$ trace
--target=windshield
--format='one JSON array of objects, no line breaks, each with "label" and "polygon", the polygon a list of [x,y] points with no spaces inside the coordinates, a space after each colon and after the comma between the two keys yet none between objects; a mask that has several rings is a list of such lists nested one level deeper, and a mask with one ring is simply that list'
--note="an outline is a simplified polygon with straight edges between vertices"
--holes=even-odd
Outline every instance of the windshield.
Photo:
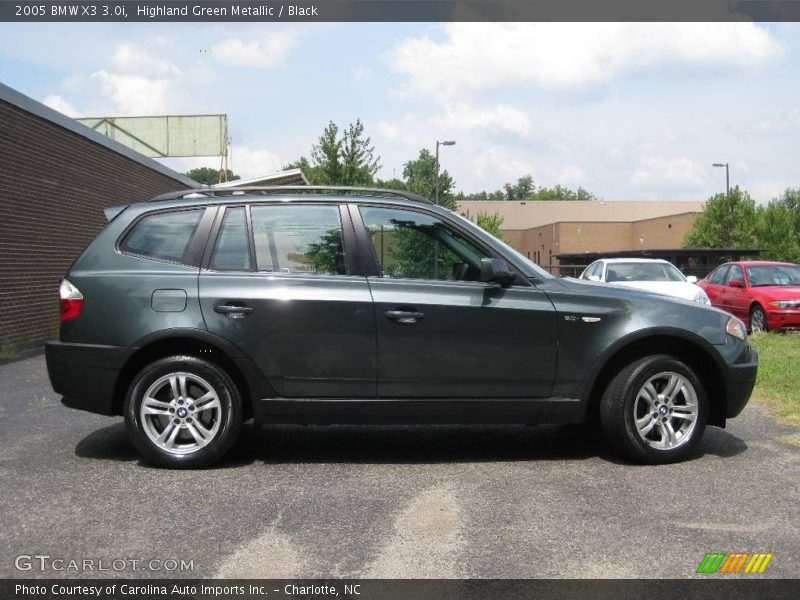
[{"label": "windshield", "polygon": [[606,282],[613,282],[644,281],[672,281],[681,282],[686,280],[678,269],[672,265],[667,263],[634,263],[610,263],[607,269]]},{"label": "windshield", "polygon": [[800,266],[796,265],[759,265],[757,266],[747,266],[747,271],[748,279],[752,287],[766,286],[777,286],[800,285]]}]

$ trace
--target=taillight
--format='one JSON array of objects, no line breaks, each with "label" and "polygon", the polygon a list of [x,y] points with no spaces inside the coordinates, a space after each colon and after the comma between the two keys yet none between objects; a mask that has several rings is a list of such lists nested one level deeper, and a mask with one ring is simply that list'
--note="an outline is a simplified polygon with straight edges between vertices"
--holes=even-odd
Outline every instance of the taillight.
[{"label": "taillight", "polygon": [[59,290],[60,318],[62,322],[76,318],[80,315],[82,308],[84,298],[80,291],[70,282],[66,279],[62,279]]}]

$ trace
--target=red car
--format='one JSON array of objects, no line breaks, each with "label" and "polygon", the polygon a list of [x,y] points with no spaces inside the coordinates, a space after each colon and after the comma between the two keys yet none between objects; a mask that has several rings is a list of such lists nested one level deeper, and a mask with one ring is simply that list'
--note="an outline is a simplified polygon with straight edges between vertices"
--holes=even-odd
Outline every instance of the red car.
[{"label": "red car", "polygon": [[731,313],[740,318],[752,332],[772,330],[800,330],[800,265],[789,263],[761,261],[744,261],[727,263],[716,268],[704,279],[698,282],[699,286],[704,289],[710,300],[712,305]]}]

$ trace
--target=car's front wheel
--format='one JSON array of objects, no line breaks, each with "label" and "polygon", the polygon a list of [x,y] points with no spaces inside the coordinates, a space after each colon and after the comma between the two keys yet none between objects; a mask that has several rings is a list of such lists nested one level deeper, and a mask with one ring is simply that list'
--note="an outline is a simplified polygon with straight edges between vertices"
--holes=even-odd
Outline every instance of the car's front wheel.
[{"label": "car's front wheel", "polygon": [[761,306],[755,305],[750,312],[750,325],[751,333],[759,333],[768,331],[767,318]]},{"label": "car's front wheel", "polygon": [[642,463],[655,464],[673,462],[683,459],[694,450],[703,435],[708,415],[708,399],[702,384],[694,371],[687,365],[671,356],[663,355],[653,355],[634,361],[616,375],[606,389],[601,401],[600,414],[604,432],[610,444],[626,457]]},{"label": "car's front wheel", "polygon": [[160,466],[175,468],[192,468],[208,466],[221,458],[232,446],[239,434],[242,419],[241,400],[238,389],[226,372],[213,363],[191,356],[171,356],[156,361],[146,366],[134,377],[125,400],[124,412],[127,431],[133,443],[147,461]]}]

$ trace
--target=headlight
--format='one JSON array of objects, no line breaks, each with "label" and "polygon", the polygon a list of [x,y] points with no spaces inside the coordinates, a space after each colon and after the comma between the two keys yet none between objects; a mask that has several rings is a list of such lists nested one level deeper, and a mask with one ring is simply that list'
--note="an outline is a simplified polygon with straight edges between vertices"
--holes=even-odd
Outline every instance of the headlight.
[{"label": "headlight", "polygon": [[794,308],[800,308],[800,300],[784,300],[782,301],[773,301],[769,303],[771,307],[783,309]]},{"label": "headlight", "polygon": [[710,300],[704,290],[700,289],[693,298],[693,301],[699,302],[711,305]]},{"label": "headlight", "polygon": [[726,327],[726,332],[731,335],[743,341],[747,340],[747,334],[745,326],[742,321],[732,316],[728,321]]}]

